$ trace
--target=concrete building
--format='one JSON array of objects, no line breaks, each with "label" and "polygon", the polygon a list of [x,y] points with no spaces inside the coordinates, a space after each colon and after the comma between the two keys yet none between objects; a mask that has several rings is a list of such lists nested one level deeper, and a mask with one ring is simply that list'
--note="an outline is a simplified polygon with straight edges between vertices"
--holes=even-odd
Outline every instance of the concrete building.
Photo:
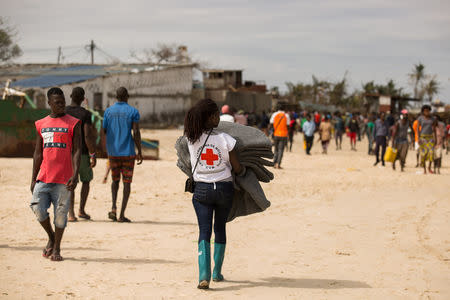
[{"label": "concrete building", "polygon": [[402,109],[406,108],[412,104],[410,103],[416,103],[420,102],[420,99],[411,98],[407,97],[386,95],[376,94],[365,94],[364,97],[366,101],[365,108],[366,112],[386,112],[399,113]]},{"label": "concrete building", "polygon": [[242,86],[242,70],[235,70],[213,69],[203,69],[203,78],[205,90],[205,97],[210,98],[220,104],[224,103],[226,99],[227,93],[230,89],[232,90],[236,90]]},{"label": "concrete building", "polygon": [[266,94],[267,90],[264,82],[245,81],[243,85],[242,70],[208,69],[203,70],[203,76],[205,92],[205,97],[209,98],[217,102],[219,106],[229,105],[236,110],[243,110],[247,112],[255,112],[270,111],[271,107],[271,96]]},{"label": "concrete building", "polygon": [[4,79],[6,75],[10,78],[22,78],[11,83],[11,87],[27,92],[39,108],[47,108],[46,91],[53,86],[59,86],[64,92],[69,103],[71,90],[76,86],[84,87],[89,107],[98,110],[103,110],[115,103],[115,90],[122,85],[127,88],[130,95],[129,104],[135,107],[140,111],[142,125],[148,127],[163,127],[182,124],[186,111],[197,101],[205,96],[202,81],[202,73],[192,64],[179,65],[162,67],[156,70],[152,67],[147,65],[77,65],[61,67],[52,67],[24,70],[19,70],[15,73],[0,73],[0,78]]}]

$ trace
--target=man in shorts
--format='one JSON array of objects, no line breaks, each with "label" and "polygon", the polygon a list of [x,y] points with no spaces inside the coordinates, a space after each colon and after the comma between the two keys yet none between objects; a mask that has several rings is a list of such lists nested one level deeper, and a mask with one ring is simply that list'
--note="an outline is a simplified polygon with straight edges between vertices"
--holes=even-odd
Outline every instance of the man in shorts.
[{"label": "man in shorts", "polygon": [[[49,240],[43,251],[43,257],[50,257],[52,261],[62,261],[63,259],[60,253],[60,246],[64,230],[67,224],[67,215],[70,204],[70,192],[76,188],[81,154],[81,128],[79,120],[65,113],[65,98],[62,90],[58,88],[51,88],[47,93],[48,103],[52,113],[48,116],[35,122],[37,132],[36,145],[33,160],[33,167],[31,183],[32,200],[30,206],[41,225],[47,233]],[[48,210],[53,203],[54,213],[54,231],[51,224]]]},{"label": "man in shorts", "polygon": [[[136,158],[138,166],[142,163],[141,138],[139,126],[140,116],[138,110],[127,103],[129,96],[126,88],[121,87],[116,90],[117,102],[105,111],[103,123],[103,130],[106,135],[106,148],[108,155],[110,164],[112,179],[112,209],[108,214],[109,219],[113,221],[126,222],[132,222],[124,216],[130,193],[135,161]],[[119,218],[117,218],[117,205],[116,207],[118,189],[121,175],[123,183],[123,198],[121,210]],[[135,145],[138,150],[137,156],[135,150]]]},{"label": "man in shorts", "polygon": [[[96,164],[95,141],[95,134],[91,119],[92,117],[90,112],[81,106],[82,103],[85,99],[85,92],[83,88],[79,87],[75,87],[72,91],[71,96],[72,101],[70,105],[66,107],[65,112],[81,121],[81,133],[82,137],[81,156],[81,160],[79,173],[82,184],[80,196],[80,203],[78,217],[89,220],[90,216],[84,211],[90,188],[90,182],[93,178],[93,173],[92,168],[94,168]],[[74,206],[75,194],[73,190],[71,193],[71,205],[69,211],[69,222],[73,222],[77,221],[74,211]]]}]

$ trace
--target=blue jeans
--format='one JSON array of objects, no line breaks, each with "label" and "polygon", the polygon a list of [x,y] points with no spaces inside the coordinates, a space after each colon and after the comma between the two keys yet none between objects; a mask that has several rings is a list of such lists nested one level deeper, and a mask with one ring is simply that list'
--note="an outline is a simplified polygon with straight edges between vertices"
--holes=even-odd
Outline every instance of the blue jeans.
[{"label": "blue jeans", "polygon": [[54,226],[60,228],[65,228],[67,224],[67,218],[70,202],[70,193],[67,189],[66,184],[46,183],[38,181],[35,185],[30,206],[37,218],[39,222],[46,220],[49,216],[48,210],[53,203],[54,213]]},{"label": "blue jeans", "polygon": [[225,244],[226,242],[226,224],[231,207],[234,193],[234,186],[232,182],[227,182],[207,183],[197,182],[195,188],[193,198],[193,205],[197,216],[199,228],[199,242],[203,240],[210,242],[212,233],[213,215],[214,213],[214,224],[215,242]]}]

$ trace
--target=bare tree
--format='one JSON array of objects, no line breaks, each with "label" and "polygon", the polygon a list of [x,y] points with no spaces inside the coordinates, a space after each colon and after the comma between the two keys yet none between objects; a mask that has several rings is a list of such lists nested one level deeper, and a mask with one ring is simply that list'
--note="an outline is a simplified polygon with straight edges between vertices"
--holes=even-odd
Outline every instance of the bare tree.
[{"label": "bare tree", "polygon": [[187,47],[183,45],[172,44],[168,44],[160,43],[154,48],[145,48],[140,51],[132,50],[130,52],[130,56],[135,59],[142,63],[152,64],[156,66],[176,64],[189,63],[193,63],[192,59],[187,52]]},{"label": "bare tree", "polygon": [[22,51],[20,47],[16,44],[15,39],[17,33],[13,27],[9,26],[5,20],[0,17],[0,62],[4,63],[22,55]]}]

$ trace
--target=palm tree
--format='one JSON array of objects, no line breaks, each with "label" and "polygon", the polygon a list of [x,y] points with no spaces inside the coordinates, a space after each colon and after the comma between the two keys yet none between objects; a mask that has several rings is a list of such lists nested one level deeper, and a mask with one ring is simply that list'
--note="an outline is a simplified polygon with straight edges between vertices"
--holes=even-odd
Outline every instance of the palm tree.
[{"label": "palm tree", "polygon": [[433,96],[437,94],[440,88],[439,87],[439,83],[436,79],[436,76],[433,76],[428,83],[425,84],[423,88],[424,92],[427,96],[428,97],[428,101],[431,102],[433,98]]},{"label": "palm tree", "polygon": [[410,78],[413,83],[414,87],[414,98],[416,98],[420,96],[420,94],[418,88],[422,80],[423,81],[424,80],[426,76],[425,73],[425,66],[421,63],[414,65],[414,67],[412,71],[409,75]]},{"label": "palm tree", "polygon": [[344,99],[347,95],[347,82],[345,77],[341,80],[334,84],[330,92],[330,100],[331,104],[338,105],[342,103]]},{"label": "palm tree", "polygon": [[376,88],[374,82],[375,81],[371,81],[369,82],[368,82],[362,85],[362,87],[364,91],[365,94],[375,94],[376,92]]},{"label": "palm tree", "polygon": [[291,82],[286,82],[286,85],[288,89],[288,94],[289,96],[293,96],[296,100],[301,100],[304,96],[304,88],[305,90],[304,84],[300,83],[295,84]]},{"label": "palm tree", "polygon": [[396,86],[395,82],[391,79],[390,79],[386,85],[386,91],[388,95],[393,96],[398,96],[400,93],[401,89],[399,90]]}]

